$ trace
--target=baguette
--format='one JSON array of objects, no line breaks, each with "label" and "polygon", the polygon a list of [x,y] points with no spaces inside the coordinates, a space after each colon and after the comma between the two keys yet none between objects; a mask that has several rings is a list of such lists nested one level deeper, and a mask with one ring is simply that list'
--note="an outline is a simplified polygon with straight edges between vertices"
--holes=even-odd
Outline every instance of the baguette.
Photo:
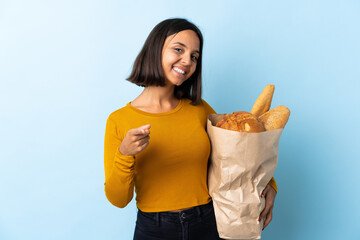
[{"label": "baguette", "polygon": [[266,131],[284,128],[289,118],[290,114],[290,110],[286,107],[282,105],[279,106],[263,114],[259,117],[259,119],[264,125]]},{"label": "baguette", "polygon": [[267,85],[259,96],[254,104],[252,109],[250,113],[251,113],[258,117],[260,116],[266,112],[270,109],[272,99],[275,87],[274,85]]}]

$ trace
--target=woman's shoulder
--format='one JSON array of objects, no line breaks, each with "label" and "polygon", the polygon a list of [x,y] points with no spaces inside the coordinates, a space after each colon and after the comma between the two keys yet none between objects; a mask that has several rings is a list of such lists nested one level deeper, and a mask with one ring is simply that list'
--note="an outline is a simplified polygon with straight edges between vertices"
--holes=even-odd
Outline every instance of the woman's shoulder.
[{"label": "woman's shoulder", "polygon": [[202,103],[204,106],[205,111],[207,115],[211,114],[215,114],[216,112],[204,99],[200,99],[202,100]]},{"label": "woman's shoulder", "polygon": [[119,120],[117,119],[122,119],[128,117],[129,117],[130,113],[131,113],[129,105],[131,104],[129,103],[126,104],[126,105],[116,110],[115,110],[109,114],[108,119]]}]

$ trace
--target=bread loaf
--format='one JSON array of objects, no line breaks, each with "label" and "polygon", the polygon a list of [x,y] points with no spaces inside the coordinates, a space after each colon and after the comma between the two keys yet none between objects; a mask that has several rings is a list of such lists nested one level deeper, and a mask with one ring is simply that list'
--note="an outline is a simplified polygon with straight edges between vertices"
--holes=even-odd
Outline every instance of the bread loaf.
[{"label": "bread loaf", "polygon": [[260,132],[265,131],[265,129],[262,122],[260,122],[258,118],[254,115],[250,113],[243,111],[237,111],[239,112],[235,112],[232,114],[227,114],[223,117],[217,122],[216,126],[221,128],[240,132]]}]

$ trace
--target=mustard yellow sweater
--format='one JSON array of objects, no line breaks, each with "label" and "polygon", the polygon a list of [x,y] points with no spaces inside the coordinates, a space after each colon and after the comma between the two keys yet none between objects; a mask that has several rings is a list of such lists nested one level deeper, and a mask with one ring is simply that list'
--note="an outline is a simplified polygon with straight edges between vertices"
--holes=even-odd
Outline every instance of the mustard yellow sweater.
[{"label": "mustard yellow sweater", "polygon": [[[106,122],[104,157],[105,173],[105,191],[107,199],[114,205],[123,208],[132,200],[135,186],[137,208],[145,212],[155,212],[176,210],[208,203],[211,199],[208,192],[207,183],[207,166],[210,153],[210,142],[206,130],[206,124],[207,116],[216,112],[202,99],[202,104],[195,106],[191,105],[189,99],[181,99],[179,105],[173,110],[163,113],[148,113],[133,107],[129,103],[124,107],[110,114]],[[118,149],[128,130],[139,127],[151,123],[149,145],[140,153],[134,156],[126,156],[121,154]],[[273,178],[269,183],[277,190],[275,182]]]}]

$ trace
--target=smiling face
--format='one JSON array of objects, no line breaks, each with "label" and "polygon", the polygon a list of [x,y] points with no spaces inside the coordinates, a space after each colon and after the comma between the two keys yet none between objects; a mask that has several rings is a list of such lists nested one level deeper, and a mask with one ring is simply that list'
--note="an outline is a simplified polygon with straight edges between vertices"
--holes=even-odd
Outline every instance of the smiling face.
[{"label": "smiling face", "polygon": [[173,85],[179,86],[185,81],[190,78],[196,69],[197,61],[200,55],[199,48],[200,50],[200,41],[197,35],[194,31],[190,30],[184,30],[175,34],[168,36],[165,41],[162,51],[162,66],[165,76],[167,86],[169,83]]}]

